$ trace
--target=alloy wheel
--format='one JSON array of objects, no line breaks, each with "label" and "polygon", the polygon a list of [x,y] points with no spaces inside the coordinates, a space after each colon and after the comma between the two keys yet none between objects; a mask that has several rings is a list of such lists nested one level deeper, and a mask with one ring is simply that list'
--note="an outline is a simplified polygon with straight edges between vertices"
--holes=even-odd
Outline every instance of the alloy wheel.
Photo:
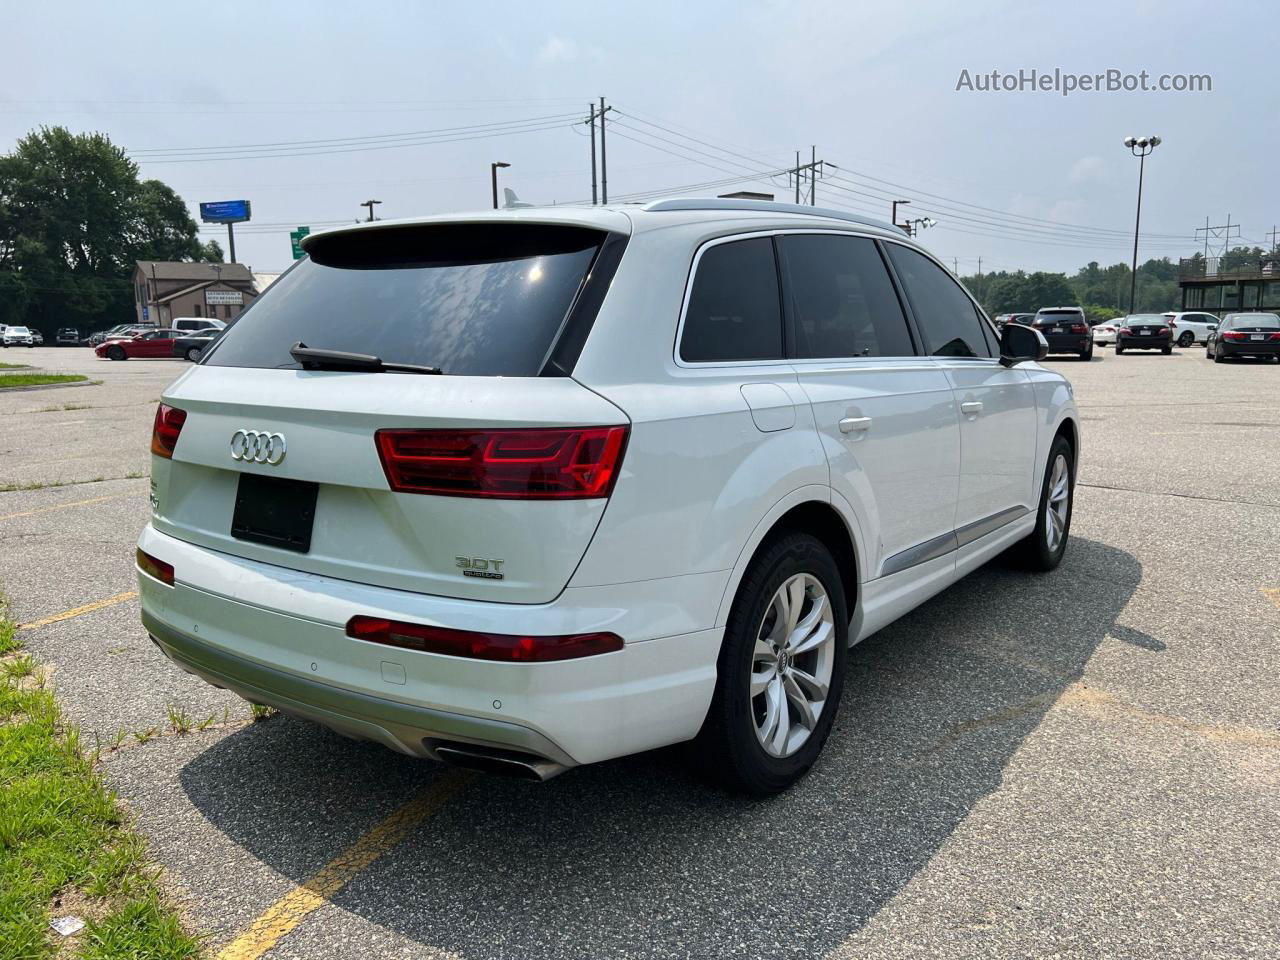
[{"label": "alloy wheel", "polygon": [[1063,454],[1059,454],[1055,459],[1051,473],[1046,508],[1045,536],[1050,552],[1056,552],[1064,538],[1069,513],[1070,497],[1070,474],[1066,458]]},{"label": "alloy wheel", "polygon": [[787,579],[776,591],[765,612],[757,632],[753,654],[750,679],[751,713],[756,736],[767,754],[780,758],[790,757],[802,747],[816,727],[827,700],[833,669],[836,633],[830,598],[821,583],[811,574],[799,573]]}]

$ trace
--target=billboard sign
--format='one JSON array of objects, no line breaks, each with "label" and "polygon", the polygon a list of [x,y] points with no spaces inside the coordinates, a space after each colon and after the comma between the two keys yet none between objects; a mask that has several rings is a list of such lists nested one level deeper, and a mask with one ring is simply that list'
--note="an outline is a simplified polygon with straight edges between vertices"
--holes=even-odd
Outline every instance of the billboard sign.
[{"label": "billboard sign", "polygon": [[201,220],[207,223],[232,223],[245,222],[251,220],[251,206],[249,200],[233,200],[229,201],[205,202],[199,203]]}]

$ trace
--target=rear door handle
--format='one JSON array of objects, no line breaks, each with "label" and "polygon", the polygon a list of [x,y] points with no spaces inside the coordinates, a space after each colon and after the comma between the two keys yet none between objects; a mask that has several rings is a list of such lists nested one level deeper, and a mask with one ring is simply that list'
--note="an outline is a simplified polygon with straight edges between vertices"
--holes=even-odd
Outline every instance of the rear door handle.
[{"label": "rear door handle", "polygon": [[981,413],[983,408],[983,403],[980,401],[965,401],[960,404],[960,409],[963,414],[968,415],[977,415]]},{"label": "rear door handle", "polygon": [[855,433],[868,431],[872,424],[872,418],[868,417],[847,417],[840,420],[838,424],[839,428],[842,433]]}]

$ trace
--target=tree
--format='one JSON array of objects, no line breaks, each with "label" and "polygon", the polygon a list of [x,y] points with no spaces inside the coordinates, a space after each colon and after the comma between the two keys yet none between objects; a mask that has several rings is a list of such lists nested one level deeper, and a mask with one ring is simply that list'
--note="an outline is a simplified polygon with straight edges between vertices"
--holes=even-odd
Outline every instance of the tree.
[{"label": "tree", "polygon": [[158,180],[139,181],[137,166],[102,133],[74,134],[62,127],[40,128],[20,140],[12,152],[0,158],[0,322],[33,325],[51,335],[55,326],[74,325],[88,330],[130,315],[133,296],[131,273],[135,259],[221,259],[221,250],[215,243],[201,244],[186,205],[172,189]]}]

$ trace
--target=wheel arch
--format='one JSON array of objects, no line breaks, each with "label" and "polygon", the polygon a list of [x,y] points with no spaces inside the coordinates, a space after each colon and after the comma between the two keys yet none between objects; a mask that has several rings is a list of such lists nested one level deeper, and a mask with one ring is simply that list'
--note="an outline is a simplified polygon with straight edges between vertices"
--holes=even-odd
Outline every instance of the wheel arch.
[{"label": "wheel arch", "polygon": [[832,554],[840,574],[848,616],[853,617],[858,601],[861,564],[860,535],[855,518],[847,518],[832,502],[830,489],[812,486],[794,492],[774,506],[758,524],[740,553],[721,600],[716,625],[721,627],[726,623],[740,584],[750,564],[774,538],[786,532],[800,532],[810,534],[823,543]]}]

